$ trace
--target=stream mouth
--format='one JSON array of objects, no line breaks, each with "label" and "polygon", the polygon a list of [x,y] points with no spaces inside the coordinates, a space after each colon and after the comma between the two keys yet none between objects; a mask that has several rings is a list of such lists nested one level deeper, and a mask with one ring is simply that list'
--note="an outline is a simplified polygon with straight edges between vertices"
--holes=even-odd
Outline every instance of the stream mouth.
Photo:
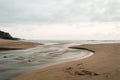
[{"label": "stream mouth", "polygon": [[77,43],[69,42],[61,42],[63,41],[59,42],[55,41],[56,42],[52,41],[53,42],[47,41],[49,42],[43,42],[46,44],[42,46],[36,46],[38,47],[22,50],[16,50],[4,51],[0,51],[0,80],[7,80],[12,77],[16,76],[25,72],[33,70],[39,68],[39,69],[42,68],[57,64],[61,63],[66,62],[82,59],[90,56],[94,54],[93,52],[87,50],[77,49],[72,49],[68,48],[69,46],[78,44],[78,41]]}]

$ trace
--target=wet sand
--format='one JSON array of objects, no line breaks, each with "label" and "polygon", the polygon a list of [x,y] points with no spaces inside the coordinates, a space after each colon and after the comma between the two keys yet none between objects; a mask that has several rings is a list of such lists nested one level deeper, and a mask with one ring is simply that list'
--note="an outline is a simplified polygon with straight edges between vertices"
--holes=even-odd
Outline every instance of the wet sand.
[{"label": "wet sand", "polygon": [[76,43],[72,41],[73,42],[56,41],[31,41],[34,42],[43,43],[46,45],[41,45],[33,48],[21,50],[10,50],[0,51],[0,80],[7,80],[18,75],[34,70],[38,69],[42,68],[41,69],[49,66],[62,63],[71,61],[78,60],[82,58],[87,57],[91,55],[92,55],[91,52],[85,50],[73,49],[68,48],[69,46],[74,44],[74,45],[78,43]]},{"label": "wet sand", "polygon": [[21,75],[16,77],[10,80],[119,80],[120,78],[120,44],[114,43],[107,44],[109,43],[106,44],[92,44],[80,45],[71,47],[69,48],[80,49],[86,49],[91,51],[95,53],[95,54],[87,58],[80,60],[69,62],[64,63],[56,65],[51,66],[46,68],[41,69],[32,71]]},{"label": "wet sand", "polygon": [[10,40],[4,39],[0,39],[0,50],[12,50],[23,49],[35,47],[39,45],[42,45],[42,43],[38,43],[28,42],[16,40]]}]

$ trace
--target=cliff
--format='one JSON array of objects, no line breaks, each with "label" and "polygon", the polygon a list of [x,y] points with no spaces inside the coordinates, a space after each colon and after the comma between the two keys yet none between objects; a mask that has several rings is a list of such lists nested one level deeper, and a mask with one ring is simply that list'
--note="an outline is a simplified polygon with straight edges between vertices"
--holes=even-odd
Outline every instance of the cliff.
[{"label": "cliff", "polygon": [[16,38],[12,37],[9,33],[2,31],[0,31],[0,38],[3,39],[16,40],[18,40],[18,38]]}]

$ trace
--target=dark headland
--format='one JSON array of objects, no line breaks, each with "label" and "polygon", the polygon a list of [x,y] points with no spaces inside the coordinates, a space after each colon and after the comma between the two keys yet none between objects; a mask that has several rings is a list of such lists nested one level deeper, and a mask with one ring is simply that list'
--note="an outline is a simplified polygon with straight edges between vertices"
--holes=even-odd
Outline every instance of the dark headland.
[{"label": "dark headland", "polygon": [[31,42],[21,41],[20,38],[16,38],[10,35],[8,32],[0,31],[0,50],[12,50],[23,49],[35,47],[39,45],[42,45],[42,43],[37,43]]}]

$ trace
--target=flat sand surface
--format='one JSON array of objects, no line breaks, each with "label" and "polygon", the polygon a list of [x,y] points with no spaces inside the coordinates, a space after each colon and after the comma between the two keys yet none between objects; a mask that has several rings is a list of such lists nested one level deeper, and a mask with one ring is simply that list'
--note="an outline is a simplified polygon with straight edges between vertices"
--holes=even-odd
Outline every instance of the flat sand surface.
[{"label": "flat sand surface", "polygon": [[56,65],[51,66],[46,68],[40,69],[26,73],[23,74],[12,79],[13,80],[120,80],[120,44],[115,43],[111,43],[109,44],[90,44],[74,46],[71,48],[77,48],[88,49],[94,52],[95,52],[95,54],[87,58],[80,60],[64,63]]},{"label": "flat sand surface", "polygon": [[39,43],[27,42],[16,40],[10,40],[4,39],[0,39],[0,50],[13,50],[22,49],[31,48],[42,44]]}]

